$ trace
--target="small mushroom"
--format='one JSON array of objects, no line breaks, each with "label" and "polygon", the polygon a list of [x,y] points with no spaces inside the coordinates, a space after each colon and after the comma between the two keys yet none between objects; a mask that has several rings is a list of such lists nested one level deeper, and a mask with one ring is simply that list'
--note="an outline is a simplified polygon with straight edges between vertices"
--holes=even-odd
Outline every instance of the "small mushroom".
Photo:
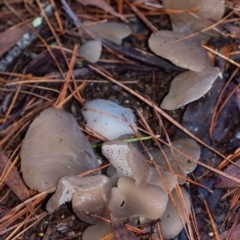
[{"label": "small mushroom", "polygon": [[[179,216],[171,200],[169,200],[167,205],[166,210],[161,218],[161,227],[164,239],[168,239],[172,238],[177,235],[178,235],[183,228],[186,222],[186,218],[178,197],[175,190],[173,190],[172,195],[175,201],[174,202],[178,210],[181,217],[181,219]],[[186,208],[187,214],[190,214],[191,210],[191,203],[189,198],[189,194],[187,192],[184,188],[180,188],[183,196],[184,202]],[[182,218],[183,222],[181,220]]]},{"label": "small mushroom", "polygon": [[112,164],[116,169],[119,177],[122,176],[126,176],[131,177],[135,179],[137,185],[142,185],[146,184],[150,174],[150,168],[144,157],[132,144],[122,141],[116,140],[114,141],[105,142],[102,146],[102,153]]},{"label": "small mushroom", "polygon": [[[88,227],[83,233],[82,238],[82,240],[97,240],[102,239],[108,235],[109,233],[113,232],[112,227],[112,226],[111,222],[108,222],[104,220],[101,220],[100,222],[93,226]],[[109,209],[107,205],[104,210],[103,218],[110,219]],[[107,239],[111,240],[115,238],[114,237],[110,238]]]},{"label": "small mushroom", "polygon": [[98,36],[106,39],[118,45],[121,45],[123,39],[128,36],[131,35],[132,31],[129,26],[123,23],[109,22],[99,23],[95,23],[91,21],[86,21],[83,23],[86,28]]},{"label": "small mushroom", "polygon": [[[196,167],[197,163],[189,159],[180,153],[169,148],[164,146],[163,149],[170,164],[173,170],[173,172],[184,176],[189,173],[193,171]],[[184,138],[182,139],[176,140],[172,142],[172,147],[193,158],[194,159],[198,160],[200,157],[201,152],[200,148],[197,143],[192,139],[188,138]],[[163,156],[155,159],[156,163],[163,167],[163,169],[167,170],[168,168],[165,160]],[[179,185],[180,184],[184,184],[185,180],[178,178]]]},{"label": "small mushroom", "polygon": [[198,72],[202,71],[204,68],[212,66],[211,62],[206,50],[201,46],[201,41],[198,37],[194,37],[183,40],[184,41],[174,42],[175,41],[182,38],[188,34],[184,33],[176,32],[163,30],[156,33],[152,33],[151,37],[149,39],[149,46],[152,51],[156,54],[160,56],[169,60],[176,65],[183,68]]},{"label": "small mushroom", "polygon": [[143,186],[136,186],[134,179],[127,177],[120,177],[118,181],[118,188],[112,188],[112,195],[111,199],[109,203],[109,207],[115,217],[123,220],[130,217],[134,217],[141,216],[146,217],[152,220],[160,218],[163,214],[166,208],[168,200],[168,195],[159,187],[155,185],[147,184]]},{"label": "small mushroom", "polygon": [[[199,1],[193,0],[163,0],[163,4],[164,8],[168,9],[177,10],[184,10],[184,12],[175,14],[169,14],[171,21],[173,30],[177,32],[186,32],[191,33],[200,31],[219,21],[222,17],[225,11],[224,3],[220,0],[197,0]],[[211,30],[203,34],[207,34],[211,36],[216,36],[216,32]],[[188,11],[192,9],[197,9],[193,13]]]},{"label": "small mushroom", "polygon": [[[114,187],[121,176],[126,176],[131,177],[135,180],[137,185],[143,185],[147,183],[159,186],[166,192],[165,186],[163,182],[163,178],[168,187],[170,191],[174,188],[177,182],[177,178],[175,174],[173,174],[166,172],[161,169],[157,170],[157,169],[153,167],[149,167],[149,166],[144,156],[140,153],[138,149],[136,148],[130,143],[123,142],[123,141],[116,140],[114,141],[105,142],[102,146],[102,153],[112,164],[114,168],[111,169],[111,180]],[[116,172],[113,171],[115,167]],[[162,177],[159,175],[159,171]]]},{"label": "small mushroom", "polygon": [[20,154],[21,160],[21,169],[25,183],[32,189],[42,192],[57,186],[59,179],[68,175],[76,175],[97,167],[99,166],[97,159],[92,149],[90,144],[82,132],[78,128],[77,122],[70,113],[56,108],[48,108],[40,113],[40,115],[33,120],[22,143]]},{"label": "small mushroom", "polygon": [[94,134],[95,136],[104,137],[109,140],[113,140],[118,138],[122,135],[127,134],[134,134],[134,132],[137,132],[137,127],[135,123],[135,118],[134,114],[130,110],[110,101],[101,99],[98,99],[87,102],[83,108],[82,111],[83,116],[87,123],[86,125],[86,129]]},{"label": "small mushroom", "polygon": [[171,84],[169,92],[162,102],[160,107],[167,110],[174,110],[180,107],[185,105],[190,102],[197,100],[210,90],[214,82],[220,74],[220,70],[216,67],[211,67],[213,68],[208,68],[200,72],[187,71],[181,74],[174,78]]},{"label": "small mushroom", "polygon": [[97,40],[89,40],[81,45],[78,51],[78,54],[82,57],[88,61],[92,63],[96,63],[99,59],[101,55],[102,50],[102,46],[101,41]]},{"label": "small mushroom", "polygon": [[73,176],[69,176],[61,178],[58,185],[57,189],[55,193],[48,202],[46,208],[48,212],[52,212],[56,209],[61,205],[72,200],[72,206],[73,210],[80,220],[92,224],[99,222],[99,219],[88,215],[91,214],[96,214],[102,216],[105,205],[109,202],[111,195],[111,183],[109,178],[100,174],[95,176],[82,177]]}]

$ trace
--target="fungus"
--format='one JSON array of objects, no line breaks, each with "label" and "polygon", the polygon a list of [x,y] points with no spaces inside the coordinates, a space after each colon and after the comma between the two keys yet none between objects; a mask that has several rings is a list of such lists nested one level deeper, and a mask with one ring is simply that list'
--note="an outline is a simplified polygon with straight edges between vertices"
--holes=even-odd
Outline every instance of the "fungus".
[{"label": "fungus", "polygon": [[73,210],[79,219],[90,224],[95,224],[99,222],[99,219],[88,215],[91,214],[96,214],[102,216],[105,205],[109,202],[111,195],[111,183],[109,178],[100,174],[95,176],[90,176],[84,177],[70,176],[64,177],[59,180],[58,186],[56,191],[47,204],[46,208],[48,212],[52,212],[56,209],[61,205],[72,200],[72,206]]},{"label": "fungus", "polygon": [[[102,153],[110,162],[116,170],[116,173],[113,173],[114,169],[111,169],[112,173],[111,174],[111,179],[114,185],[118,180],[121,176],[125,176],[133,178],[136,182],[137,185],[143,185],[147,183],[159,186],[166,192],[168,191],[165,188],[164,184],[159,174],[157,169],[149,166],[144,156],[140,153],[138,149],[136,148],[130,143],[123,142],[123,141],[116,140],[114,141],[105,142],[102,146]],[[177,178],[175,174],[168,173],[160,169],[159,170],[163,177],[170,191],[174,188],[177,182]]]},{"label": "fungus", "polygon": [[204,70],[200,72],[187,71],[175,77],[171,83],[169,92],[164,99],[161,104],[161,108],[168,110],[174,110],[180,107],[185,105],[190,102],[197,100],[210,90],[214,82],[220,74],[220,69],[216,67],[212,67]]},{"label": "fungus", "polygon": [[[173,195],[174,202],[179,212],[180,216],[179,218],[179,216],[172,202],[173,201],[168,201],[167,205],[166,210],[161,218],[161,227],[164,239],[168,239],[172,238],[177,235],[178,235],[183,228],[186,222],[186,217],[185,215],[181,204],[175,190],[172,191],[172,197]],[[182,193],[183,198],[185,207],[186,207],[187,214],[190,214],[191,210],[191,203],[189,198],[189,194],[187,192],[184,188],[180,188]],[[183,222],[181,220],[182,218]]]},{"label": "fungus", "polygon": [[97,159],[92,149],[90,144],[84,135],[79,129],[76,121],[71,114],[65,111],[54,108],[48,108],[40,113],[31,124],[23,141],[20,154],[21,160],[21,169],[25,183],[32,189],[42,192],[57,186],[59,179],[64,176],[71,175],[76,175],[99,166]]},{"label": "fungus", "polygon": [[123,39],[128,36],[131,35],[132,31],[129,26],[123,23],[109,22],[99,23],[95,23],[91,21],[86,21],[83,23],[86,28],[98,36],[108,40],[118,45],[121,45]]},{"label": "fungus", "polygon": [[212,66],[211,62],[206,50],[201,46],[201,41],[198,37],[194,37],[183,40],[185,41],[173,42],[186,36],[186,33],[183,33],[163,30],[156,33],[152,33],[151,37],[149,39],[149,46],[152,51],[156,54],[160,56],[169,60],[176,65],[183,68],[198,72],[202,71],[206,67]]},{"label": "fungus", "polygon": [[118,176],[126,176],[131,177],[135,179],[137,185],[142,185],[146,183],[149,177],[150,171],[150,169],[144,157],[143,156],[132,144],[121,141],[116,140],[114,141],[105,142],[102,146],[102,153],[113,165],[116,169],[118,174]]},{"label": "fungus", "polygon": [[[163,4],[164,8],[168,9],[177,10],[184,10],[184,13],[173,14],[169,14],[171,21],[173,30],[177,32],[184,32],[191,33],[200,31],[208,27],[214,23],[219,21],[222,17],[225,11],[224,5],[221,0],[197,0],[199,1],[193,0],[163,0]],[[211,36],[216,36],[216,32],[211,30],[203,34],[207,34]],[[190,12],[191,9],[197,9],[196,11]]]},{"label": "fungus", "polygon": [[92,63],[96,63],[99,59],[101,55],[102,50],[102,46],[101,41],[97,40],[89,40],[81,45],[78,51],[78,54],[82,57],[88,61]]},{"label": "fungus", "polygon": [[[186,176],[185,175],[191,172],[196,168],[197,164],[197,163],[186,157],[180,153],[168,147],[164,146],[163,149],[170,164],[172,168],[174,173],[179,174]],[[201,152],[200,148],[197,143],[192,139],[188,138],[184,138],[182,139],[176,140],[172,142],[172,147],[182,152],[182,153],[191,157],[194,159],[198,160],[200,156]],[[168,168],[163,156],[162,157],[155,159],[156,163],[163,167],[163,169],[167,170]],[[179,185],[185,183],[185,180],[181,179],[178,178]]]},{"label": "fungus", "polygon": [[134,132],[137,132],[137,127],[134,121],[135,118],[133,113],[129,110],[113,102],[106,100],[101,99],[98,99],[87,102],[83,108],[82,111],[83,116],[86,121],[86,129],[91,132],[97,137],[101,137],[102,136],[109,140],[113,140],[116,139],[122,135],[127,134],[134,134]]},{"label": "fungus", "polygon": [[152,220],[159,218],[162,216],[166,208],[168,200],[168,195],[159,187],[155,185],[147,184],[143,186],[137,186],[133,178],[127,177],[120,177],[118,181],[118,188],[112,188],[112,195],[111,199],[109,203],[109,208],[112,212],[114,216],[122,220],[132,217],[137,217],[141,216],[146,217]]}]

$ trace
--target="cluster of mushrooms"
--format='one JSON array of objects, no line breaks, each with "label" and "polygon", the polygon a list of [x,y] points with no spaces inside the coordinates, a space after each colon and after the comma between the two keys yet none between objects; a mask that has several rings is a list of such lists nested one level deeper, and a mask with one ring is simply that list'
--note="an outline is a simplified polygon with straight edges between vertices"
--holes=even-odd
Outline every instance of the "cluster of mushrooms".
[{"label": "cluster of mushrooms", "polygon": [[[163,171],[168,168],[162,155],[156,162],[164,168],[151,166],[137,148],[131,144],[120,140],[105,141],[102,146],[102,152],[112,165],[108,172],[108,176],[104,175],[98,170],[87,176],[81,178],[77,175],[92,169],[100,167],[98,161],[87,138],[78,128],[78,124],[72,115],[66,111],[54,108],[48,108],[41,112],[31,124],[23,141],[20,154],[21,158],[21,169],[24,180],[30,188],[42,192],[57,186],[56,191],[50,199],[46,207],[47,211],[51,213],[64,203],[71,202],[73,211],[80,220],[93,225],[86,229],[83,233],[82,239],[91,240],[100,239],[112,232],[111,224],[96,216],[110,219],[110,213],[122,221],[129,219],[132,224],[149,222],[160,219],[164,238],[168,239],[178,234],[186,223],[186,214],[174,189],[177,183],[181,184],[185,182],[180,176],[184,176],[196,167],[196,163],[188,158],[198,159],[200,155],[200,150],[197,144],[191,139],[182,139],[172,143],[174,148],[184,153],[184,156],[177,151],[165,150],[165,155],[169,158],[172,169],[176,174]],[[105,100],[99,99],[88,102],[82,111],[87,123],[85,127],[95,135],[113,139],[118,137],[122,134],[133,133],[137,128],[134,122],[134,115],[130,110],[122,107],[115,103]],[[181,197],[185,202],[185,207],[189,215],[191,208],[189,196],[185,189],[180,186]],[[106,135],[106,129],[102,130],[107,125],[112,135]],[[116,126],[116,122],[122,124],[122,132]],[[174,205],[168,195],[171,194]],[[114,129],[119,132],[113,133]]]},{"label": "cluster of mushrooms", "polygon": [[163,100],[160,107],[167,110],[174,110],[191,102],[198,99],[208,92],[214,82],[220,74],[218,67],[213,67],[207,52],[202,46],[205,43],[212,37],[218,36],[218,33],[212,29],[208,31],[203,29],[206,29],[222,18],[225,10],[223,2],[220,0],[167,0],[163,0],[163,7],[170,11],[177,10],[178,14],[169,14],[173,31],[162,30],[152,34],[148,41],[150,49],[157,55],[167,59],[178,66],[189,70],[175,77],[171,83],[169,92]]}]

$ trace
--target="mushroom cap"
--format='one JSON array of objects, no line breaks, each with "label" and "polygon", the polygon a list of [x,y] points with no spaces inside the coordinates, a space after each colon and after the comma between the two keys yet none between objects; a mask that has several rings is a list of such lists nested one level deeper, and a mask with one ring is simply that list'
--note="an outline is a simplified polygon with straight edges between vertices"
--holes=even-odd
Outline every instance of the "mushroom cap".
[{"label": "mushroom cap", "polygon": [[[150,167],[150,174],[147,182],[149,183],[147,184],[151,184],[159,186],[163,190],[167,193],[169,193],[168,192],[165,187],[165,186],[161,177],[162,176],[169,189],[170,192],[174,189],[177,183],[177,177],[175,174],[167,172],[161,169],[157,170],[156,168]],[[159,173],[160,171],[161,175],[160,177]]]},{"label": "mushroom cap", "polygon": [[[183,228],[184,226],[173,204],[171,200],[169,200],[167,206],[166,210],[161,218],[161,227],[164,239],[168,239],[172,238],[177,235],[178,235]],[[173,189],[172,194],[176,205],[184,224],[186,223],[186,219],[184,213],[177,195],[175,191]],[[187,192],[184,188],[180,188],[182,193],[183,198],[185,203],[185,206],[188,214],[190,214],[191,210],[191,203],[189,198],[189,194]]]},{"label": "mushroom cap", "polygon": [[[193,0],[163,0],[163,4],[164,8],[168,9],[177,10],[185,10],[187,11],[179,14],[169,14],[171,21],[173,30],[177,32],[189,32],[187,33],[197,32],[211,25],[215,22],[219,21],[222,17],[225,11],[225,7],[221,0],[197,0],[199,1]],[[212,36],[216,36],[216,32],[211,30],[203,34],[207,34]],[[194,9],[197,8],[197,11],[192,13],[186,12],[192,9]]]},{"label": "mushroom cap", "polygon": [[[174,173],[183,174],[184,176],[189,173],[193,171],[196,167],[197,163],[192,161],[183,155],[173,150],[174,154],[173,156],[172,151],[169,147],[164,146],[163,149],[172,168]],[[200,158],[201,151],[199,145],[192,139],[188,138],[184,138],[182,139],[176,140],[172,142],[172,146],[183,153],[197,160]],[[155,159],[156,162],[166,170],[168,169],[167,165],[163,156],[160,158]],[[185,183],[185,180],[181,179],[178,179],[178,182],[181,184]]]},{"label": "mushroom cap", "polygon": [[152,33],[151,37],[149,39],[149,47],[155,54],[167,59],[176,65],[183,68],[198,72],[202,71],[206,67],[212,66],[211,62],[206,50],[201,46],[201,41],[196,37],[194,37],[177,42],[173,42],[188,35],[185,33],[176,32],[163,30],[156,33]]},{"label": "mushroom cap", "polygon": [[24,180],[28,186],[32,189],[42,192],[57,186],[59,179],[68,175],[76,175],[97,167],[100,166],[90,144],[83,133],[79,129],[76,121],[71,114],[65,111],[54,108],[48,108],[40,113],[40,115],[33,120],[22,143],[20,154],[21,160],[21,169]]},{"label": "mushroom cap", "polygon": [[92,63],[96,63],[99,59],[101,55],[102,50],[102,46],[101,41],[97,40],[89,40],[81,45],[78,51],[78,54],[82,57],[88,61]]},{"label": "mushroom cap", "polygon": [[216,80],[220,73],[220,69],[216,67],[212,67],[202,70],[204,71],[199,72],[187,71],[175,77],[171,83],[170,89],[167,95],[163,100],[161,104],[161,108],[168,110],[174,110],[180,107],[185,105],[190,102],[197,100],[210,90],[214,81]]},{"label": "mushroom cap", "polygon": [[110,22],[98,23],[94,24],[94,22],[90,21],[86,21],[83,23],[86,28],[98,36],[106,39],[118,45],[121,45],[123,39],[128,36],[131,35],[132,31],[130,27],[127,25],[123,23]]},{"label": "mushroom cap", "polygon": [[[82,240],[97,240],[102,239],[110,233],[113,232],[112,228],[112,224],[103,220],[100,221],[100,222],[93,226],[88,227],[83,233],[82,238]],[[109,219],[110,217],[109,209],[108,206],[105,206],[104,210],[103,217]],[[115,239],[113,238],[115,237],[111,238],[111,239]],[[108,238],[109,240],[110,240],[110,238]]]},{"label": "mushroom cap", "polygon": [[126,176],[131,177],[135,179],[137,185],[144,185],[147,181],[149,177],[150,172],[150,168],[144,157],[139,151],[139,150],[132,145],[132,144],[121,141],[116,140],[114,141],[105,142],[102,146],[102,153],[110,162],[116,169],[119,177],[122,176]]},{"label": "mushroom cap", "polygon": [[110,101],[101,99],[98,99],[87,102],[83,108],[82,111],[83,116],[87,123],[86,129],[91,132],[96,136],[103,136],[109,140],[113,140],[118,138],[122,135],[127,134],[134,134],[134,131],[137,132],[137,127],[135,123],[135,118],[134,114],[130,110]]},{"label": "mushroom cap", "polygon": [[72,206],[73,210],[79,219],[90,224],[95,224],[99,222],[99,219],[88,215],[91,214],[96,214],[102,217],[104,207],[109,201],[111,197],[111,190],[112,186],[109,178],[103,175],[98,175],[94,176],[83,177],[73,176],[69,176],[61,178],[58,185],[57,190],[48,202],[46,208],[48,212],[52,212],[56,209],[61,205],[72,200]]},{"label": "mushroom cap", "polygon": [[148,218],[152,220],[156,219],[162,216],[166,208],[168,200],[168,195],[159,187],[155,185],[147,184],[143,186],[136,186],[134,179],[127,177],[120,177],[118,181],[118,188],[112,188],[112,197],[109,203],[109,207],[115,217],[122,219],[122,220],[131,217],[143,216]]}]

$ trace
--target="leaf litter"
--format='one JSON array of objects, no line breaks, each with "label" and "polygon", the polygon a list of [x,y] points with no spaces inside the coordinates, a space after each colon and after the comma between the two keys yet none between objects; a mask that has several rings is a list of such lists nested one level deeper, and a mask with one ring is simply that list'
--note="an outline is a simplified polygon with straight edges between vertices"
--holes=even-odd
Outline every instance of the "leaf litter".
[{"label": "leaf litter", "polygon": [[[202,151],[197,169],[184,178],[190,184],[188,189],[193,203],[191,218],[187,218],[187,227],[180,234],[180,240],[184,235],[189,239],[211,239],[215,234],[215,239],[236,239],[239,235],[239,168],[235,164],[239,164],[239,114],[238,71],[234,77],[234,65],[238,67],[238,41],[233,38],[238,36],[237,21],[239,15],[234,1],[216,1],[220,10],[212,16],[209,2],[189,0],[188,8],[184,9],[180,6],[165,5],[175,1],[163,1],[166,11],[160,8],[158,1],[146,5],[140,1],[133,2],[125,1],[83,1],[71,2],[70,6],[66,1],[52,1],[43,3],[38,0],[34,3],[18,2],[0,3],[3,13],[0,18],[2,37],[0,41],[2,46],[0,64],[2,70],[0,79],[1,163],[1,208],[0,235],[5,239],[16,239],[20,236],[24,238],[41,239],[44,234],[54,239],[80,239],[88,224],[73,218],[74,224],[68,224],[63,228],[57,226],[73,215],[70,208],[64,206],[49,216],[45,212],[44,200],[53,189],[40,194],[33,192],[24,185],[19,170],[15,166],[19,165],[19,147],[31,122],[43,109],[55,105],[72,113],[82,128],[84,123],[80,110],[83,102],[99,98],[110,100],[134,110],[141,114],[138,124],[141,128],[141,135],[161,135],[160,139],[155,137],[153,141],[144,142],[143,152],[153,149],[161,150],[161,146],[172,147],[171,142],[181,138],[191,137],[197,141]],[[192,70],[200,72],[207,66],[212,65],[219,68],[223,75],[223,79],[217,78],[204,96],[175,110],[164,111],[159,107],[167,93],[173,79],[186,72],[187,65],[176,66],[163,58],[167,56],[155,52],[146,40],[151,34],[155,35],[157,31],[170,31],[172,23],[173,33],[179,31],[184,33],[171,40],[165,39],[167,46],[172,46],[186,44],[183,53],[187,53],[191,49],[201,49],[206,56],[205,61]],[[122,20],[130,26],[132,34],[117,41],[119,47],[103,35],[99,39],[102,43],[102,51],[101,58],[83,60],[78,54],[78,48],[88,41],[96,40],[96,36],[86,29],[81,33],[78,28],[85,28],[81,23],[91,20],[96,27],[102,21],[109,23],[118,23]],[[155,233],[160,231],[153,222],[145,233],[140,225],[127,229],[124,223],[112,216],[111,219],[116,239],[125,239],[118,236],[125,236],[142,239],[159,238]],[[44,20],[39,28],[24,29],[17,27],[20,19],[22,25],[40,17]],[[185,17],[194,21],[185,29],[178,30],[177,20]],[[219,57],[202,48],[203,43],[215,52],[220,52]],[[9,162],[8,158],[17,160],[9,168],[4,166]],[[55,12],[48,15],[47,8],[53,4]],[[226,36],[226,30],[230,33],[231,47]],[[198,40],[194,43],[191,34],[197,35]],[[6,16],[12,16],[12,21],[5,22]],[[108,162],[100,156],[104,167]],[[26,43],[26,38],[21,38],[22,34],[30,38]],[[11,38],[11,43],[6,41],[7,37]],[[220,20],[222,16],[227,17],[224,21]],[[168,11],[171,15],[169,20],[167,15]],[[97,141],[92,136],[90,141]],[[223,187],[222,192],[216,187]],[[17,232],[12,230],[18,226]],[[17,195],[11,194],[10,189]],[[209,28],[208,32],[203,28]],[[212,41],[208,41],[210,35]],[[19,42],[25,44],[19,46]],[[229,210],[235,209],[229,214]],[[206,6],[205,10],[200,9]]]}]

